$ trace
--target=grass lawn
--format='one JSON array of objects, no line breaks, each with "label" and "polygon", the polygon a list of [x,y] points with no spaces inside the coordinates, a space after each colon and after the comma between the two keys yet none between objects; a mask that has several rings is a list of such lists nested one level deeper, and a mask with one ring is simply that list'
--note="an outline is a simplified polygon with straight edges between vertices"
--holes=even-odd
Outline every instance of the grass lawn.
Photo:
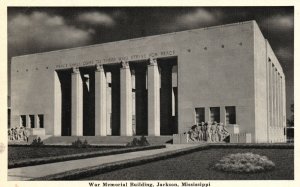
[{"label": "grass lawn", "polygon": [[[226,148],[228,149],[220,148],[211,148],[211,149],[199,151],[197,152],[177,157],[128,168],[126,168],[82,179],[80,180],[274,180],[278,179],[285,180],[290,180],[294,179],[294,149],[248,149]],[[226,173],[219,171],[217,171],[211,167],[213,165],[225,155],[235,153],[244,153],[249,152],[266,156],[275,163],[275,169],[271,171],[251,174],[242,174]]]},{"label": "grass lawn", "polygon": [[36,147],[8,146],[8,158],[9,162],[15,161],[19,161],[29,159],[36,158],[49,157],[67,155],[75,154],[80,153],[84,153],[89,152],[106,150],[111,149],[115,149],[110,147],[104,148],[98,148],[94,147],[88,148],[81,148],[61,147]]}]

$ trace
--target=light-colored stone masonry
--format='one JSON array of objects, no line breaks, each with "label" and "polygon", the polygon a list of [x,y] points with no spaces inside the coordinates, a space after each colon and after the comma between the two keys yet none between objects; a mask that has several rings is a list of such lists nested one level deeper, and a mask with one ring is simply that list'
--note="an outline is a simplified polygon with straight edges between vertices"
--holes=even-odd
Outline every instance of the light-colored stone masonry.
[{"label": "light-colored stone masonry", "polygon": [[[173,87],[177,87],[177,122],[170,125],[176,125],[171,133],[182,133],[188,130],[195,122],[195,108],[205,108],[205,121],[210,121],[210,107],[220,107],[220,121],[231,129],[230,124],[226,124],[226,106],[234,106],[236,113],[236,122],[239,126],[239,133],[251,133],[252,142],[276,142],[285,140],[284,131],[286,117],[285,106],[285,77],[279,62],[269,44],[265,39],[255,21],[246,22],[165,34],[83,47],[48,52],[22,56],[12,58],[11,79],[11,126],[20,126],[20,115],[44,115],[44,124],[45,134],[61,136],[61,122],[62,98],[60,78],[57,74],[57,70],[69,70],[80,67],[95,67],[95,94],[95,135],[107,135],[105,131],[107,126],[103,124],[108,118],[105,111],[105,102],[110,103],[103,92],[103,82],[106,78],[104,73],[96,69],[96,65],[104,65],[106,69],[110,64],[115,65],[122,62],[129,62],[129,67],[133,68],[133,63],[147,63],[147,80],[146,84],[148,96],[147,123],[147,131],[149,135],[160,136],[160,119],[166,116],[160,116],[160,103],[169,100],[160,100],[170,96],[159,93],[161,64],[165,63],[164,59],[170,59],[177,68],[177,81],[171,80]],[[128,67],[120,67],[120,115],[120,134],[128,136],[132,135],[131,125],[132,101],[130,90],[133,85],[131,79],[133,75]],[[72,118],[72,135],[82,135],[82,92],[80,75],[75,72],[72,76]],[[158,65],[149,64],[150,59],[158,61]]]}]

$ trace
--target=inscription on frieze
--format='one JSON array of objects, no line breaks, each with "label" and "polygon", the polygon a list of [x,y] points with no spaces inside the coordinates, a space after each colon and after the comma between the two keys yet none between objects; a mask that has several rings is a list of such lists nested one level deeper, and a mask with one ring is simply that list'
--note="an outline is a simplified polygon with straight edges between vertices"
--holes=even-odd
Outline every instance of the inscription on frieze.
[{"label": "inscription on frieze", "polygon": [[79,62],[75,62],[66,64],[60,64],[55,66],[55,68],[61,69],[66,68],[70,68],[84,66],[90,66],[98,64],[104,64],[115,63],[123,61],[129,61],[144,60],[150,58],[157,58],[162,57],[175,56],[176,54],[175,50],[164,50],[166,51],[153,52],[146,54],[136,54],[128,56],[109,57],[96,59],[90,59]]}]

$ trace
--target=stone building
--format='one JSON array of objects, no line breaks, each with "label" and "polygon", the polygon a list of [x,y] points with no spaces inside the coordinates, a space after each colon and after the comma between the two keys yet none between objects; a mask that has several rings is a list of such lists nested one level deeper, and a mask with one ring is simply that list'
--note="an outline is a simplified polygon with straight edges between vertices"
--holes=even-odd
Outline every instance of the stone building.
[{"label": "stone building", "polygon": [[143,135],[154,136],[169,135],[186,132],[192,125],[204,121],[213,121],[222,122],[231,133],[250,133],[252,142],[280,142],[285,141],[284,129],[286,120],[285,87],[285,75],[275,55],[268,42],[264,37],[255,21],[238,23],[185,31],[101,44],[35,54],[13,57],[11,67],[11,126],[24,126],[32,128],[32,134],[60,136],[124,136]]}]

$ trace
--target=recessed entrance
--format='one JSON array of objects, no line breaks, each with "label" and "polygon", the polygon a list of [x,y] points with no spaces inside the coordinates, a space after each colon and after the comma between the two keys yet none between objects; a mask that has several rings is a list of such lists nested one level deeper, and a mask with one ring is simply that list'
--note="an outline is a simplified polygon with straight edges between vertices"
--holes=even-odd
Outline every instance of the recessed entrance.
[{"label": "recessed entrance", "polygon": [[177,75],[177,58],[165,58],[163,59],[158,59],[158,63],[160,71],[160,117],[160,129],[161,135],[171,135],[178,132],[177,128],[178,130],[177,123],[177,78],[178,77],[173,75]]},{"label": "recessed entrance", "polygon": [[83,103],[83,135],[86,136],[94,136],[95,134],[95,67],[91,68],[80,68],[80,72],[82,80],[83,92],[83,99],[82,97]]},{"label": "recessed entrance", "polygon": [[58,70],[57,73],[59,80],[60,84],[61,98],[61,135],[64,136],[71,136],[71,70]]},{"label": "recessed entrance", "polygon": [[[177,113],[177,58],[175,57],[157,59],[155,67],[157,73],[154,78],[149,77],[149,70],[155,66],[149,64],[148,60],[128,62],[124,65],[119,63],[109,64],[104,65],[99,69],[94,66],[60,70],[56,70],[57,78],[56,105],[60,113],[56,113],[57,121],[61,123],[57,128],[61,128],[61,136],[68,136],[74,135],[79,136],[92,136],[99,135],[99,130],[101,130],[101,135],[105,136],[109,135],[116,136],[149,135],[149,129],[152,130],[152,121],[149,125],[149,108],[156,103],[148,104],[149,100],[149,91],[159,99],[156,102],[157,113],[156,122],[159,126],[155,127],[160,129],[157,134],[152,133],[152,135],[171,135],[178,132]],[[150,87],[151,81],[157,82],[155,87]],[[104,102],[98,98],[106,98]],[[123,119],[127,120],[125,125]],[[97,109],[102,106],[101,110]],[[157,88],[156,92],[153,88]]]}]

